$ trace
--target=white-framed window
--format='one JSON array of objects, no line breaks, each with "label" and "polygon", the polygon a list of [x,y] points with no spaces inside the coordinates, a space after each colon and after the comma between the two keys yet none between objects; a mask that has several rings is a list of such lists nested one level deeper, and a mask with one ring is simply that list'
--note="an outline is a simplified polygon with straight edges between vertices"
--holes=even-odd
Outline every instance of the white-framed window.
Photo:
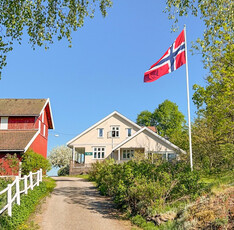
[{"label": "white-framed window", "polygon": [[177,158],[177,154],[172,152],[164,152],[162,153],[158,153],[162,155],[162,159],[170,162],[171,161],[178,159]]},{"label": "white-framed window", "polygon": [[104,159],[105,157],[105,147],[93,147],[93,155],[94,159]]},{"label": "white-framed window", "polygon": [[130,159],[134,157],[134,149],[123,149],[123,159]]},{"label": "white-framed window", "polygon": [[104,129],[102,128],[98,128],[98,137],[102,138],[104,135]]},{"label": "white-framed window", "polygon": [[120,129],[119,126],[111,126],[112,137],[119,137],[119,133]]},{"label": "white-framed window", "polygon": [[132,134],[132,129],[130,128],[128,128],[126,129],[127,133],[127,137],[130,137]]},{"label": "white-framed window", "polygon": [[0,129],[6,130],[7,128],[8,130],[8,117],[2,117],[0,118],[1,120],[0,125]]},{"label": "white-framed window", "polygon": [[174,153],[168,153],[168,161],[172,161],[176,159],[176,154]]},{"label": "white-framed window", "polygon": [[46,125],[44,123],[43,128],[43,136],[46,136]]}]

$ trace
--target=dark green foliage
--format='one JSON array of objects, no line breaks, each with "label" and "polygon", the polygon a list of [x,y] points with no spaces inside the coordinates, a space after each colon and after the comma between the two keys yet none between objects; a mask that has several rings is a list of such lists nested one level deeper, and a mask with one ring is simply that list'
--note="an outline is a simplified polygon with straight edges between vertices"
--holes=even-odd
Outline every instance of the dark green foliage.
[{"label": "dark green foliage", "polygon": [[6,213],[1,216],[0,217],[0,229],[7,230],[15,229],[28,218],[30,214],[34,211],[36,206],[40,200],[51,192],[52,192],[55,186],[55,184],[54,180],[50,179],[46,179],[46,181],[43,181],[38,187],[34,187],[34,190],[29,190],[27,195],[21,195],[21,205],[19,206],[15,203],[12,210],[12,217],[9,217]]},{"label": "dark green foliage", "polygon": [[49,171],[51,169],[51,165],[49,161],[39,154],[38,154],[31,150],[28,150],[24,155],[23,153],[22,162],[22,172],[24,175],[28,175],[30,171],[35,172],[39,170],[40,168],[44,171],[43,172]]},{"label": "dark green foliage", "polygon": [[69,175],[69,165],[68,165],[64,167],[59,169],[57,173],[59,177],[60,176],[64,176]]},{"label": "dark green foliage", "polygon": [[172,163],[165,162],[159,165],[153,164],[146,160],[144,161],[131,161],[121,164],[117,164],[112,160],[108,160],[101,163],[95,163],[90,173],[90,178],[96,182],[102,194],[113,197],[114,201],[119,208],[126,209],[133,215],[139,214],[145,217],[151,215],[152,212],[163,207],[168,204],[172,203],[178,199],[189,199],[194,198],[199,195],[202,187],[202,183],[198,183],[199,179],[199,174],[195,171],[191,172],[189,165],[182,162]]},{"label": "dark green foliage", "polygon": [[184,150],[188,150],[188,137],[187,128],[185,125],[185,119],[183,113],[180,112],[176,103],[174,103],[168,100],[165,100],[164,102],[158,105],[158,106],[152,114],[151,112],[146,110],[141,112],[137,117],[137,124],[143,126],[155,126],[157,130],[158,133],[163,137],[167,137],[173,143]]}]

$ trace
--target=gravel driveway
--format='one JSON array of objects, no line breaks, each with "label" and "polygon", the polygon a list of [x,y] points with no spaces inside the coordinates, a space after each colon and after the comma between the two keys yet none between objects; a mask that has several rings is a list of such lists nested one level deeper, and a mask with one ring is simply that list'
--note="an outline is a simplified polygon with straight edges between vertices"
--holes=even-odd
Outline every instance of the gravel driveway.
[{"label": "gravel driveway", "polygon": [[115,215],[117,215],[112,203],[109,198],[101,196],[97,190],[92,183],[80,178],[62,177],[54,177],[57,183],[57,185],[52,194],[46,201],[42,208],[42,214],[39,215],[37,219],[42,230],[104,230],[131,230],[131,224],[127,221],[118,220]]}]

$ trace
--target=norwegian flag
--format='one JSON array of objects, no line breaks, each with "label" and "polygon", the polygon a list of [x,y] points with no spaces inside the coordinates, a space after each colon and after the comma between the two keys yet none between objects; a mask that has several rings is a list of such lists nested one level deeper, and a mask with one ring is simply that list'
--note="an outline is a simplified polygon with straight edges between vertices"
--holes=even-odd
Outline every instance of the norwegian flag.
[{"label": "norwegian flag", "polygon": [[174,71],[184,64],[186,63],[185,52],[185,42],[184,29],[180,34],[175,41],[166,52],[156,63],[151,66],[151,68],[144,73],[144,82],[150,82],[154,81],[158,79],[162,76]]}]

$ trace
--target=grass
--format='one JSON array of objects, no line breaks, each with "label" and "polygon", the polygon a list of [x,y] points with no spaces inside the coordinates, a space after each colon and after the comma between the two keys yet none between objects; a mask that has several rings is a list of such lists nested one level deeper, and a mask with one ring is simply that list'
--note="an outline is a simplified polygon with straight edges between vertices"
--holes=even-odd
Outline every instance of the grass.
[{"label": "grass", "polygon": [[39,187],[34,187],[34,190],[29,190],[29,191],[28,195],[22,195],[21,198],[21,205],[19,206],[15,205],[13,206],[12,217],[9,217],[5,212],[4,214],[0,216],[1,220],[0,221],[0,229],[5,229],[30,230],[34,230],[39,229],[37,224],[35,223],[31,220],[31,216],[35,213],[38,206],[44,198],[50,194],[53,190],[56,185],[55,181],[51,178],[46,178],[44,177],[42,182]]},{"label": "grass", "polygon": [[71,176],[69,177],[74,177],[81,178],[86,180],[90,180],[89,175],[90,174],[84,174],[80,175]]},{"label": "grass", "polygon": [[39,225],[37,223],[36,224],[34,220],[36,216],[41,210],[41,206],[43,202],[44,201],[46,196],[50,195],[51,193],[54,189],[56,185],[56,184],[55,180],[49,177],[44,177],[43,180],[46,184],[47,191],[45,195],[43,197],[38,203],[34,211],[35,212],[32,212],[28,219],[25,221],[19,226],[18,226],[17,230],[36,230],[40,229]]},{"label": "grass", "polygon": [[223,186],[233,186],[234,184],[234,170],[229,170],[220,173],[208,174],[202,176],[200,181],[206,185],[204,186],[208,188],[213,192],[219,191],[223,189]]}]

